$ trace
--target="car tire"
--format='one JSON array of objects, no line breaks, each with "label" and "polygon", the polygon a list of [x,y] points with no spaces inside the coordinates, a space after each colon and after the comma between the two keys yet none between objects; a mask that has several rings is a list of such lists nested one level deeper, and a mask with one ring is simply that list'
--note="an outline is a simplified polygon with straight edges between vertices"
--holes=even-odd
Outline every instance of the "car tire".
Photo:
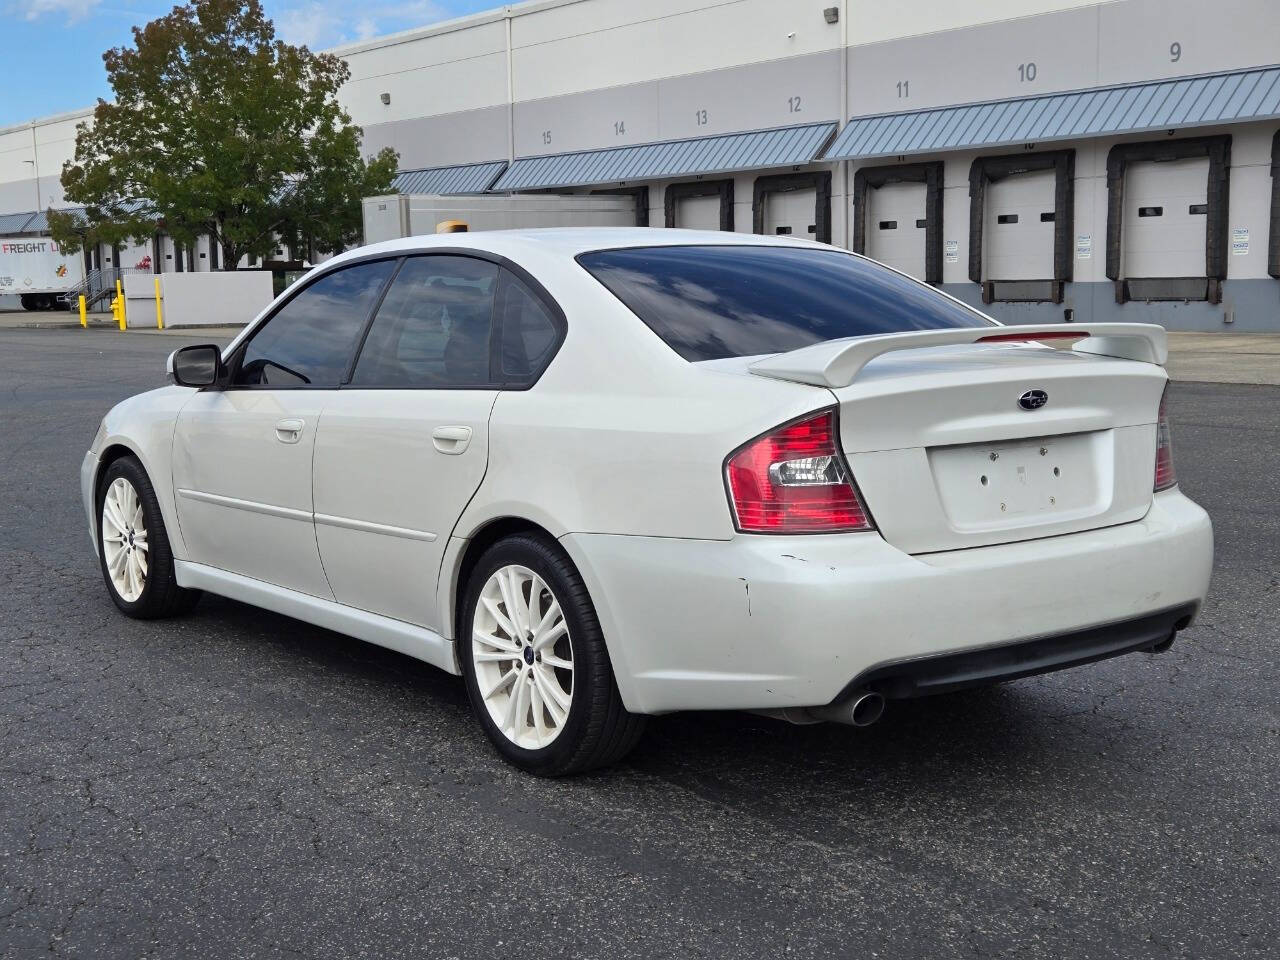
[{"label": "car tire", "polygon": [[151,619],[175,616],[190,611],[200,597],[199,591],[182,588],[177,584],[172,554],[162,514],[152,485],[140,462],[132,456],[126,456],[111,463],[99,481],[96,500],[100,565],[108,592],[116,606],[129,617]]},{"label": "car tire", "polygon": [[539,776],[556,778],[616,763],[634,747],[643,732],[645,717],[626,711],[616,683],[600,625],[584,583],[563,549],[545,537],[521,534],[500,541],[483,553],[468,582],[460,624],[457,651],[475,716],[501,755],[517,767]]}]

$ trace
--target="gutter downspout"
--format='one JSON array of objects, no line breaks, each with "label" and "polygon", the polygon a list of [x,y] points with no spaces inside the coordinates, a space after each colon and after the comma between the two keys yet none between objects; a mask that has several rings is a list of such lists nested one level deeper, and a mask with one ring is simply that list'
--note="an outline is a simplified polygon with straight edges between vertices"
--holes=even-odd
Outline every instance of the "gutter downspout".
[{"label": "gutter downspout", "polygon": [[34,120],[31,123],[32,145],[32,160],[34,175],[36,198],[36,203],[35,210],[37,214],[41,211],[41,196],[39,179],[40,179],[38,160],[38,151],[36,131],[36,124]]},{"label": "gutter downspout", "polygon": [[507,102],[507,158],[508,164],[514,163],[514,89],[512,39],[512,7],[508,4],[504,9],[506,60]]},{"label": "gutter downspout", "polygon": [[[849,121],[849,45],[849,4],[848,0],[842,0],[840,17],[841,21],[841,65],[840,114],[836,136],[838,137]],[[852,160],[839,161],[842,181],[841,195],[843,204],[842,219],[843,248],[847,250],[852,250],[852,224],[850,187],[852,171]]]}]

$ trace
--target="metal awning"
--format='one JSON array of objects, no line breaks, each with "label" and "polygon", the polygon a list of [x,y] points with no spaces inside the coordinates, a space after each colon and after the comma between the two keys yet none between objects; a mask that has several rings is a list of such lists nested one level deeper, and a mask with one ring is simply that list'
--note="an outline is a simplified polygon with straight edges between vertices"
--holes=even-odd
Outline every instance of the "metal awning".
[{"label": "metal awning", "polygon": [[[48,211],[39,211],[33,215],[24,228],[25,232],[34,233],[47,232],[49,228]],[[56,208],[58,213],[70,214],[76,217],[80,223],[87,223],[86,211],[84,207],[71,207],[69,208]]]},{"label": "metal awning", "polygon": [[399,172],[393,181],[392,188],[401,194],[417,194],[448,195],[485,193],[507,166],[505,159],[489,162],[428,168]]},{"label": "metal awning", "polygon": [[28,212],[0,214],[0,236],[18,234],[23,232],[27,224],[34,216],[34,212]]},{"label": "metal awning", "polygon": [[812,162],[835,132],[836,123],[813,124],[605,149],[517,159],[492,187],[492,191],[511,191],[604,184],[807,164]]},{"label": "metal awning", "polygon": [[827,161],[928,153],[980,147],[1096,137],[1115,134],[1209,126],[1280,117],[1280,66],[1024,98],[963,105],[911,112],[853,118],[824,155]]}]

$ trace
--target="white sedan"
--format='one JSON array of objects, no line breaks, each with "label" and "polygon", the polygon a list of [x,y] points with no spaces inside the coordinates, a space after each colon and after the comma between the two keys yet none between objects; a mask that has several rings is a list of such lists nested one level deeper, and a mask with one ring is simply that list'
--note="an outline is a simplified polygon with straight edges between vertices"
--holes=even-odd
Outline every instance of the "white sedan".
[{"label": "white sedan", "polygon": [[82,466],[82,493],[110,597],[126,615],[151,618],[187,611],[206,590],[389,647],[462,676],[482,727],[505,758],[536,774],[561,775],[616,761],[638,740],[645,715],[692,709],[752,709],[799,722],[873,723],[886,702],[1035,674],[1135,651],[1163,650],[1199,611],[1213,564],[1210,519],[1176,487],[1165,407],[1165,331],[1141,323],[1003,327],[959,302],[878,263],[827,246],[778,238],[671,230],[586,229],[449,234],[374,244],[329,261],[287,291],[226,348],[189,346],[170,357],[171,384],[122,402],[105,417]]}]

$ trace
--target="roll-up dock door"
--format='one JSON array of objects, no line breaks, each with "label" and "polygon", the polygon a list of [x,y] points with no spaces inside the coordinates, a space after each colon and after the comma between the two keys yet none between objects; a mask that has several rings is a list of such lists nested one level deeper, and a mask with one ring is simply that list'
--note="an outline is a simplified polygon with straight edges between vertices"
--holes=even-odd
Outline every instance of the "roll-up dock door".
[{"label": "roll-up dock door", "polygon": [[826,243],[831,243],[831,174],[828,170],[776,175],[763,175],[756,178],[753,187],[752,210],[752,231],[759,234],[794,236]]},{"label": "roll-up dock door", "polygon": [[817,191],[812,188],[771,194],[764,198],[764,234],[802,237],[806,239],[816,239],[817,229],[815,214]]},{"label": "roll-up dock door", "polygon": [[1187,158],[1165,162],[1137,162],[1130,164],[1126,172],[1122,245],[1122,272],[1129,279],[1203,276],[1205,269],[1209,158]]},{"label": "roll-up dock door", "polygon": [[1107,276],[1116,282],[1116,301],[1196,300],[1219,303],[1226,274],[1231,136],[1221,136],[1116,144],[1108,153]]},{"label": "roll-up dock door", "polygon": [[666,187],[664,201],[665,226],[688,229],[733,231],[734,227],[734,183],[732,179],[670,184]]},{"label": "roll-up dock door", "polygon": [[923,182],[889,183],[867,192],[866,231],[866,255],[919,279],[926,280],[926,244],[925,240],[927,187]]},{"label": "roll-up dock door", "polygon": [[674,227],[707,230],[718,230],[720,225],[720,213],[721,203],[718,196],[698,196],[682,198],[676,202]]},{"label": "roll-up dock door", "polygon": [[1054,277],[1055,203],[1056,176],[1054,170],[1039,170],[1009,176],[991,183],[987,186],[984,216],[984,280],[994,284],[994,298],[1004,300],[1046,299],[1036,281],[1049,281]]},{"label": "roll-up dock door", "polygon": [[1062,303],[1065,283],[1071,280],[1074,189],[1074,150],[976,158],[970,169],[970,279],[981,285],[984,302],[1002,301]]},{"label": "roll-up dock door", "polygon": [[944,164],[940,160],[921,163],[863,167],[855,172],[853,188],[853,250],[878,260],[930,284],[941,284],[943,269],[942,247]]}]

